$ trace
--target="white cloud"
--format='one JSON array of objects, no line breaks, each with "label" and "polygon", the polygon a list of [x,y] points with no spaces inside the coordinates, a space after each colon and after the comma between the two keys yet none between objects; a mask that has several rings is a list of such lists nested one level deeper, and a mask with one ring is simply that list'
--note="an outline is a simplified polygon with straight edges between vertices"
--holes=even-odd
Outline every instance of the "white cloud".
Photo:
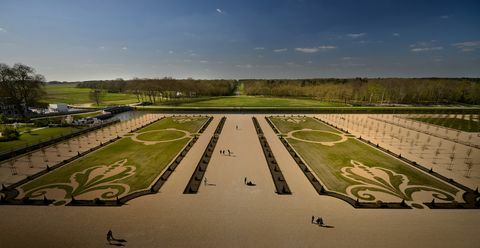
[{"label": "white cloud", "polygon": [[8,31],[4,28],[0,27],[0,33],[5,33]]},{"label": "white cloud", "polygon": [[479,48],[480,48],[480,41],[464,41],[466,42],[455,43],[451,45],[461,50],[462,51],[467,52],[474,51]]},{"label": "white cloud", "polygon": [[253,68],[253,65],[249,64],[239,65],[241,64],[237,65],[236,66],[236,67],[241,68],[249,69]]},{"label": "white cloud", "polygon": [[273,52],[280,53],[281,52],[285,52],[289,50],[286,48],[282,48],[280,49],[274,49]]},{"label": "white cloud", "polygon": [[224,12],[220,9],[218,8],[217,8],[216,11],[221,14]]},{"label": "white cloud", "polygon": [[315,53],[319,51],[319,49],[314,47],[315,48],[295,48],[295,50],[300,52],[307,53]]},{"label": "white cloud", "polygon": [[198,62],[203,63],[208,63],[208,61],[206,60],[201,60]]},{"label": "white cloud", "polygon": [[326,50],[335,49],[338,47],[334,46],[326,45],[328,46],[319,46],[318,48],[322,50]]},{"label": "white cloud", "polygon": [[105,46],[100,46],[99,49],[101,50],[105,50]]},{"label": "white cloud", "polygon": [[128,47],[125,46],[120,49],[124,50],[128,50]]},{"label": "white cloud", "polygon": [[356,39],[354,38],[359,38],[364,36],[367,34],[365,33],[351,33],[346,35],[349,37],[352,38]]},{"label": "white cloud", "polygon": [[443,15],[439,17],[442,19],[448,19],[452,16],[450,15]]},{"label": "white cloud", "polygon": [[412,52],[426,52],[439,50],[443,50],[443,47],[439,46],[435,47],[416,47],[411,49]]},{"label": "white cloud", "polygon": [[329,50],[337,48],[334,46],[318,46],[320,47],[303,48],[295,48],[296,51],[304,53],[315,53],[321,51]]},{"label": "white cloud", "polygon": [[398,33],[393,33],[392,35],[396,37],[399,37],[401,35]]},{"label": "white cloud", "polygon": [[167,53],[172,54],[175,52],[171,50]]},{"label": "white cloud", "polygon": [[438,46],[433,45],[438,41],[434,40],[429,40],[431,41],[424,41],[415,43],[410,45],[410,51],[413,52],[429,52],[434,51],[443,50],[443,48],[444,47],[436,45]]},{"label": "white cloud", "polygon": [[266,48],[262,47],[255,47],[254,50],[263,50]]}]

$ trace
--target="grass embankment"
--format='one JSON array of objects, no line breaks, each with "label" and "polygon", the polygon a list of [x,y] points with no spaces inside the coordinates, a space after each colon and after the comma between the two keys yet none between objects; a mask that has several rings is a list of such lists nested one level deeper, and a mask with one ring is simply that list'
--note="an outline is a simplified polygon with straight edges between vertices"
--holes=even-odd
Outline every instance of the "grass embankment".
[{"label": "grass embankment", "polygon": [[428,118],[430,117],[427,117],[423,118],[412,118],[412,119],[423,122],[436,125],[454,129],[467,132],[480,132],[480,125],[479,121],[461,119],[457,118],[440,118],[436,117]]},{"label": "grass embankment", "polygon": [[[70,184],[71,177],[75,173],[83,171],[96,166],[109,165],[125,159],[127,159],[126,165],[135,167],[135,175],[119,180],[115,181],[116,184],[127,184],[129,187],[129,193],[139,190],[146,189],[150,186],[168,164],[192,138],[187,137],[183,139],[171,142],[159,143],[152,145],[146,145],[140,142],[133,141],[130,137],[125,137],[116,142],[77,160],[37,179],[22,186],[21,187],[24,192],[43,186],[50,184]],[[173,128],[193,132],[197,132],[206,121],[207,117],[196,118],[189,122],[178,123],[174,121],[174,118],[170,117],[161,120],[136,132],[141,133],[147,131],[160,130],[169,128]],[[70,192],[67,192],[67,198],[71,197]],[[108,180],[115,180],[115,175]],[[106,183],[110,182],[106,179]]]},{"label": "grass embankment", "polygon": [[40,141],[49,139],[53,137],[57,137],[63,134],[67,134],[73,131],[78,130],[78,128],[72,127],[47,127],[43,128],[40,128],[36,130],[28,132],[22,132],[18,140],[8,141],[4,142],[0,142],[0,152],[6,151],[28,145],[28,144],[35,143]]},{"label": "grass embankment", "polygon": [[[341,168],[351,166],[351,160],[358,161],[369,167],[378,167],[387,169],[407,176],[409,181],[408,185],[414,185],[429,186],[444,190],[455,195],[458,190],[439,180],[419,171],[403,162],[392,157],[350,136],[347,141],[330,146],[305,142],[292,139],[288,139],[289,142],[315,173],[323,184],[330,190],[345,194],[348,187],[357,183],[342,176]],[[338,133],[340,132],[312,118],[298,118],[306,121],[296,123],[290,122],[282,118],[274,117],[270,118],[281,133],[285,134],[291,131],[306,128],[317,130],[323,130]],[[401,177],[397,176],[393,176],[390,178],[393,185],[401,185]],[[317,132],[317,136],[323,133]]]}]

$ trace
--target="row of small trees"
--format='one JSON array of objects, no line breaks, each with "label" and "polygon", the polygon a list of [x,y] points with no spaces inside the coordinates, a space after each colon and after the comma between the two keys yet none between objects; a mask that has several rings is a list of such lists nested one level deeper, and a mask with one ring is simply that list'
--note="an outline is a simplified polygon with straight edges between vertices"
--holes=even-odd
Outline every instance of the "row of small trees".
[{"label": "row of small trees", "polygon": [[287,96],[292,97],[312,97],[327,101],[339,101],[351,103],[368,104],[449,104],[453,103],[480,104],[480,79],[461,78],[457,79],[449,78],[380,78],[376,79],[356,78],[354,79],[321,79],[277,80],[240,80],[245,86],[245,93],[251,95]]},{"label": "row of small trees", "polygon": [[181,98],[191,98],[203,96],[218,96],[231,95],[235,87],[235,81],[231,80],[205,80],[183,79],[161,78],[163,79],[140,79],[127,80],[117,79],[118,80],[100,81],[88,81],[77,84],[77,87],[86,88],[97,90],[101,89],[109,92],[122,93],[129,93],[134,94],[139,102],[150,102],[154,104],[163,101],[168,101]]}]

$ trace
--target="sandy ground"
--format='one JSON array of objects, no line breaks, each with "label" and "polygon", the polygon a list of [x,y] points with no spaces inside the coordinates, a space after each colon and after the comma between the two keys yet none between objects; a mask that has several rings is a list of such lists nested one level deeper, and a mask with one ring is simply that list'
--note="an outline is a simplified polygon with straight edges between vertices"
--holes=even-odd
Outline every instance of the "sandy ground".
[{"label": "sandy ground", "polygon": [[[182,193],[221,116],[216,117],[158,194],[138,198],[121,207],[110,208],[92,207],[56,207],[0,206],[2,218],[0,229],[0,247],[108,247],[105,236],[111,228],[115,237],[127,240],[126,246],[135,247],[370,247],[477,247],[480,241],[478,233],[480,210],[378,210],[356,209],[336,198],[318,195],[263,118],[257,117],[293,194],[280,196],[274,193],[274,185],[265,163],[250,115],[227,115],[227,120],[206,174],[209,185],[201,187],[198,194],[186,196]],[[323,217],[325,223],[334,228],[323,228],[310,223],[312,215]],[[249,187],[243,184],[244,176],[255,182],[257,187]],[[230,149],[235,156],[226,156],[219,154],[221,149]]]}]

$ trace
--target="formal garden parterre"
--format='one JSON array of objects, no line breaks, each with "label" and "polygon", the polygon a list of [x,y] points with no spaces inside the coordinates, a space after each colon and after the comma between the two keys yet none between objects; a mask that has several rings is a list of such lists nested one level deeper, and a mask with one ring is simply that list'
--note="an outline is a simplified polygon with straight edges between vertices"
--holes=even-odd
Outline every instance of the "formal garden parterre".
[{"label": "formal garden parterre", "polygon": [[354,202],[403,202],[405,206],[422,207],[422,204],[430,201],[448,203],[464,202],[463,196],[465,191],[430,175],[354,137],[327,125],[311,117],[291,116],[267,117],[280,137],[289,144],[300,158],[296,158],[305,162],[313,172],[320,182],[325,191],[332,192],[349,198]]},{"label": "formal garden parterre", "polygon": [[177,155],[196,138],[197,134],[208,123],[209,118],[202,116],[178,116],[164,118],[144,128],[132,132],[131,135],[125,136],[114,143],[78,159],[54,171],[16,188],[19,193],[16,199],[54,199],[56,205],[62,205],[71,202],[82,200],[114,200],[141,191],[149,190],[169,164],[176,159]]}]

